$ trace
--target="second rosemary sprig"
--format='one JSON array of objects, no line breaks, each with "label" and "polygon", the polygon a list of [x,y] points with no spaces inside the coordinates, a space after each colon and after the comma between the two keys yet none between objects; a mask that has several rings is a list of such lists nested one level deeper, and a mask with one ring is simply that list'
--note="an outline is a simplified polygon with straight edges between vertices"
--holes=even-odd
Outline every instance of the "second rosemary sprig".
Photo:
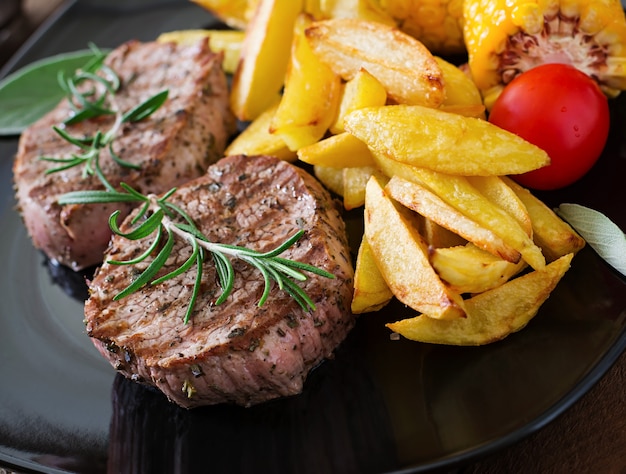
[{"label": "second rosemary sprig", "polygon": [[[110,265],[129,265],[147,261],[151,255],[156,254],[144,271],[113,299],[118,300],[135,292],[146,285],[157,285],[196,267],[196,278],[184,320],[186,324],[191,317],[200,289],[204,263],[208,254],[212,257],[222,291],[214,304],[222,304],[232,292],[235,277],[232,259],[239,259],[258,269],[264,279],[264,290],[257,306],[262,306],[270,295],[272,280],[282,290],[287,292],[305,311],[315,309],[315,304],[297,282],[305,281],[308,277],[302,272],[308,272],[328,278],[334,278],[333,274],[312,265],[280,257],[283,252],[295,244],[305,232],[301,229],[284,242],[268,252],[261,252],[243,247],[210,241],[198,228],[191,217],[181,208],[168,200],[174,192],[175,187],[160,197],[142,194],[125,184],[121,184],[122,191],[79,191],[65,194],[58,199],[60,205],[126,202],[137,202],[140,208],[130,222],[132,229],[126,232],[121,230],[118,223],[120,214],[118,210],[110,216],[109,225],[115,234],[130,240],[139,240],[154,234],[154,240],[141,255],[130,260],[121,261],[109,260]],[[156,278],[173,251],[176,236],[186,240],[192,248],[191,256],[179,267],[163,276]]]}]

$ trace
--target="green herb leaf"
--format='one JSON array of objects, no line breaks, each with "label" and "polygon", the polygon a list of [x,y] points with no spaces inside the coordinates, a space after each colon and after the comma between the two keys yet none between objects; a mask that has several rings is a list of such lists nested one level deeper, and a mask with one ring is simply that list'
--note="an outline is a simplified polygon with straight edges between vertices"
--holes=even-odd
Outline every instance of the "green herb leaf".
[{"label": "green herb leaf", "polygon": [[135,122],[140,121],[148,117],[156,111],[166,101],[169,91],[165,90],[159,93],[158,93],[132,109],[124,114],[122,118],[122,122]]},{"label": "green herb leaf", "polygon": [[576,204],[564,203],[559,206],[556,210],[557,214],[567,221],[586,241],[598,254],[604,260],[622,274],[626,276],[626,236],[622,230],[606,216],[600,212],[581,205]]},{"label": "green herb leaf", "polygon": [[21,133],[25,128],[54,108],[65,95],[57,80],[58,72],[72,73],[97,57],[97,53],[91,50],[83,50],[75,52],[56,55],[42,60],[36,61],[8,76],[0,82],[0,126],[0,136],[16,135]]}]

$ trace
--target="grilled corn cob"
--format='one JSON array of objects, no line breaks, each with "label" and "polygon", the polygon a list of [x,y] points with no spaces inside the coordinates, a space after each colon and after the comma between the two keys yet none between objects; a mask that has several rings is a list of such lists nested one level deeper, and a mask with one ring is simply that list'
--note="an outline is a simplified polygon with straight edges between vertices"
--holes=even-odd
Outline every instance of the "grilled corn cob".
[{"label": "grilled corn cob", "polygon": [[626,88],[626,19],[619,0],[464,0],[464,38],[468,53],[470,72],[476,84],[481,91],[487,108],[491,107],[505,85],[522,72],[542,63],[559,62],[572,64],[596,80],[607,96],[613,97]]},{"label": "grilled corn cob", "polygon": [[457,54],[465,51],[463,36],[463,0],[378,0],[382,9],[394,19],[400,29],[419,40],[430,50],[435,54],[444,55]]}]

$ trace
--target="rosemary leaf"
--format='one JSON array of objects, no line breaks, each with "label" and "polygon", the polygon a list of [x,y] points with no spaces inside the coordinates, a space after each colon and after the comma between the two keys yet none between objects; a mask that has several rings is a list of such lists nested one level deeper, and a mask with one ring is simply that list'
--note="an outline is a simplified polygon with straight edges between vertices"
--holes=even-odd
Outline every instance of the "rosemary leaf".
[{"label": "rosemary leaf", "polygon": [[133,195],[127,193],[119,192],[96,190],[89,190],[87,191],[76,191],[66,193],[59,197],[57,201],[59,205],[82,204],[118,203],[127,202],[137,202],[145,199],[140,199]]},{"label": "rosemary leaf", "polygon": [[152,115],[167,99],[169,91],[165,90],[148,99],[124,114],[122,117],[122,122],[138,122]]},{"label": "rosemary leaf", "polygon": [[196,261],[200,248],[197,242],[193,237],[188,237],[188,241],[192,247],[192,253],[188,259],[179,267],[175,270],[151,282],[152,285],[156,285],[168,280],[174,278],[190,269]]},{"label": "rosemary leaf", "polygon": [[135,292],[148,283],[158,272],[164,265],[171,253],[174,245],[174,235],[168,228],[168,237],[166,243],[156,257],[140,275],[140,276],[113,298],[116,301],[125,297]]},{"label": "rosemary leaf", "polygon": [[184,324],[188,323],[190,319],[194,309],[200,289],[203,272],[204,253],[201,247],[196,257],[196,277],[187,309],[183,320]]},{"label": "rosemary leaf", "polygon": [[118,235],[130,240],[138,240],[148,236],[160,228],[163,218],[163,212],[160,208],[150,216],[140,225],[127,233],[122,232],[118,226],[117,219],[120,215],[120,211],[113,212],[109,218],[109,225],[112,231]]},{"label": "rosemary leaf", "polygon": [[157,233],[152,243],[145,252],[138,256],[130,260],[121,261],[115,260],[107,260],[107,263],[114,265],[133,265],[139,263],[144,260],[155,251],[159,244],[160,243],[163,230],[162,225],[157,229]]}]

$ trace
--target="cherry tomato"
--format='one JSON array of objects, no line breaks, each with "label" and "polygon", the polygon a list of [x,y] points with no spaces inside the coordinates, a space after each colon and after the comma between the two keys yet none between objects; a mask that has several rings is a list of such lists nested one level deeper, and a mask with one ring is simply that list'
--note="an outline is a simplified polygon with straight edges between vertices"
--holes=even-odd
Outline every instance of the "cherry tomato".
[{"label": "cherry tomato", "polygon": [[605,145],[609,130],[609,113],[608,100],[593,80],[587,75],[570,65],[554,63],[537,66],[521,74],[508,84],[494,104],[489,116],[490,122],[518,135],[546,151],[551,160],[550,166],[512,177],[522,185],[539,190],[557,189],[573,183],[586,174],[598,159]]}]

